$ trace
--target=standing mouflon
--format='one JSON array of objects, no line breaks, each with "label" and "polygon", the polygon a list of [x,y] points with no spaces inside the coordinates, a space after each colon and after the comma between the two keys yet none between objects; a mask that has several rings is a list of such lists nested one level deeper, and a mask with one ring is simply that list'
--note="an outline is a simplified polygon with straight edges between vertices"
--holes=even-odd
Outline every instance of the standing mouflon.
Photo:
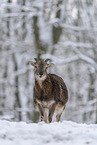
[{"label": "standing mouflon", "polygon": [[45,61],[41,60],[39,60],[35,58],[35,62],[31,61],[29,62],[33,67],[34,65],[35,82],[34,91],[33,95],[35,105],[37,108],[39,112],[41,117],[41,121],[45,121],[46,123],[51,122],[52,122],[52,118],[55,111],[56,113],[56,121],[60,121],[61,116],[65,108],[66,104],[68,100],[68,93],[67,88],[62,78],[54,74],[47,73],[47,70],[48,68],[53,66],[55,64],[51,63],[49,64],[46,62],[50,59],[46,59]]}]

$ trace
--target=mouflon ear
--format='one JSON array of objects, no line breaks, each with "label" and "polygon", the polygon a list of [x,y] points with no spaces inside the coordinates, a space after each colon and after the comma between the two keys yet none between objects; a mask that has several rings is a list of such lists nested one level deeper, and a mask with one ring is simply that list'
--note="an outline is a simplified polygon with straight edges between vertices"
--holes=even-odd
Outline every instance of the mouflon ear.
[{"label": "mouflon ear", "polygon": [[48,69],[49,68],[55,65],[52,63],[48,64],[47,65]]},{"label": "mouflon ear", "polygon": [[33,66],[35,66],[35,63],[33,61],[29,61],[29,65],[30,64]]},{"label": "mouflon ear", "polygon": [[33,59],[37,62],[39,60],[36,58]]}]

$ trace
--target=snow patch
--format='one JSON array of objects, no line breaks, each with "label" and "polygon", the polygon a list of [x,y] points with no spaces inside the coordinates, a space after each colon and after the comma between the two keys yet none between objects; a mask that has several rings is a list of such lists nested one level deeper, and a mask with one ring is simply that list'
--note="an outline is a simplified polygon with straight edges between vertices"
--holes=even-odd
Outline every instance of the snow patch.
[{"label": "snow patch", "polygon": [[0,124],[0,144],[5,145],[44,145],[65,145],[63,144],[70,145],[88,145],[86,144],[93,145],[97,145],[97,125],[93,124],[89,125],[85,124],[79,124],[69,121],[65,121],[57,123],[58,122],[47,124],[43,122],[39,123],[32,123],[28,124],[24,122],[18,122],[20,123],[14,122],[2,121],[1,119]]}]

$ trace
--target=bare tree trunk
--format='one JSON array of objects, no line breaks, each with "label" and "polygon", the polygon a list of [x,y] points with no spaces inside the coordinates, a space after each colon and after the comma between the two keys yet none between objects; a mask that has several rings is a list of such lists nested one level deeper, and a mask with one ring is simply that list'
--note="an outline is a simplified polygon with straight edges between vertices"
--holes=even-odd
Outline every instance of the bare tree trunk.
[{"label": "bare tree trunk", "polygon": [[33,19],[33,25],[34,35],[35,43],[37,54],[37,58],[40,59],[41,57],[42,52],[43,53],[47,53],[46,52],[47,49],[45,48],[40,40],[39,30],[38,21],[38,16],[34,16]]},{"label": "bare tree trunk", "polygon": [[[96,115],[95,119],[95,123],[97,124],[97,96],[96,85],[94,86],[95,90],[95,96],[96,100],[95,109],[95,117]],[[94,59],[97,65],[97,45],[95,45],[94,48]],[[94,78],[95,76],[94,80],[96,84],[97,76],[97,66],[95,72]],[[96,38],[96,34],[94,37]]]},{"label": "bare tree trunk", "polygon": [[[24,40],[26,36],[27,32],[26,25],[26,16],[24,14],[22,20],[23,21],[22,24],[22,39]],[[21,4],[23,5],[21,6],[25,6],[26,0],[22,0]],[[23,9],[21,12],[25,12]]]},{"label": "bare tree trunk", "polygon": [[[7,37],[10,37],[10,18],[8,18],[7,21]],[[6,12],[8,13],[11,13],[10,7],[9,9],[8,7]],[[10,4],[12,0],[8,0],[9,5]]]},{"label": "bare tree trunk", "polygon": [[[61,28],[60,24],[54,24],[52,27],[52,35],[53,45],[58,43],[59,40],[62,33],[62,26]],[[58,7],[61,7],[61,5],[63,1],[64,0],[58,0],[57,7],[58,9],[56,13],[56,18],[60,19],[61,15],[61,9]],[[55,49],[54,46],[51,52],[51,54],[54,54]]]},{"label": "bare tree trunk", "polygon": [[[15,99],[14,108],[16,117],[19,119],[20,122],[22,120],[22,116],[20,111],[19,113],[17,109],[20,108],[21,108],[21,103],[19,93],[19,77],[17,74],[15,77]],[[18,71],[18,66],[17,61],[14,53],[13,55],[14,69],[15,72]]]},{"label": "bare tree trunk", "polygon": [[[89,94],[89,101],[96,99],[95,98],[95,73],[90,72],[89,77],[90,75],[90,81]],[[96,112],[94,112],[95,108],[94,110],[95,104],[93,104],[91,105],[92,109],[89,113],[89,119],[93,118],[93,114]]]}]

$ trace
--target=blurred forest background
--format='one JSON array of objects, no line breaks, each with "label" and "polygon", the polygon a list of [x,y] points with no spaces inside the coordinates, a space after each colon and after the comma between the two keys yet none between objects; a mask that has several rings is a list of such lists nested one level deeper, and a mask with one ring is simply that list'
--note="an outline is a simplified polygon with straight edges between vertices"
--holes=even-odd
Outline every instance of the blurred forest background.
[{"label": "blurred forest background", "polygon": [[43,58],[43,59],[50,58],[56,65],[48,71],[55,73],[61,76],[64,80],[68,88],[69,92],[69,101],[63,114],[62,119],[88,123],[97,123],[97,0],[0,0],[0,118],[5,119],[18,121],[35,122],[39,122],[39,115],[34,107],[33,102],[33,90],[34,78],[33,67],[29,66],[28,63],[29,60],[33,60],[34,57]]}]

